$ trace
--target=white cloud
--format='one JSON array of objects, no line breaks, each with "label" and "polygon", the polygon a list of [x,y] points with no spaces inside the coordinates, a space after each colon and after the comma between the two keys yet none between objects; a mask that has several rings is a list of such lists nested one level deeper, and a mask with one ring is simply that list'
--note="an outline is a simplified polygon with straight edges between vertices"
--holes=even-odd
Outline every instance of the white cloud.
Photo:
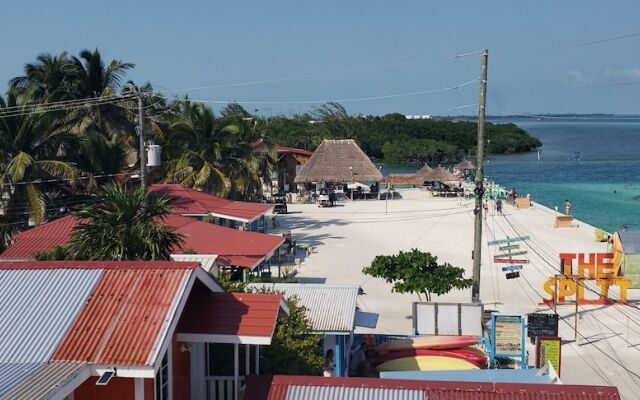
[{"label": "white cloud", "polygon": [[593,77],[586,76],[581,70],[575,69],[571,69],[567,71],[567,76],[571,79],[571,83],[581,85],[589,84],[593,83],[594,79]]},{"label": "white cloud", "polygon": [[629,80],[640,80],[640,67],[632,67],[634,68],[620,69],[615,69],[607,68],[604,72],[604,76],[613,78]]}]

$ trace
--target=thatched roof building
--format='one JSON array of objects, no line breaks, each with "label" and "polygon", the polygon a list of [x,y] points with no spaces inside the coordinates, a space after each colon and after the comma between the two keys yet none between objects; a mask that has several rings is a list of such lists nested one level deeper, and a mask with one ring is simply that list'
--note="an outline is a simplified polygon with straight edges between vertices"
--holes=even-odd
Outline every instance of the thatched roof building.
[{"label": "thatched roof building", "polygon": [[420,176],[416,174],[399,173],[397,174],[390,174],[386,176],[382,179],[381,183],[387,183],[393,185],[422,185],[425,180]]},{"label": "thatched roof building", "polygon": [[416,173],[416,175],[423,177],[429,174],[433,171],[433,168],[430,167],[425,163],[423,167],[419,169]]},{"label": "thatched roof building", "polygon": [[294,183],[321,182],[354,182],[374,181],[378,182],[382,179],[382,175],[366,154],[360,148],[353,139],[345,139],[343,140],[324,140],[314,152],[298,174],[295,179]]},{"label": "thatched roof building", "polygon": [[422,177],[427,181],[442,182],[447,182],[458,181],[461,179],[452,173],[446,170],[442,167],[438,167]]},{"label": "thatched roof building", "polygon": [[466,159],[463,159],[461,162],[457,163],[454,167],[454,169],[463,170],[471,170],[476,168],[476,166],[470,161]]}]

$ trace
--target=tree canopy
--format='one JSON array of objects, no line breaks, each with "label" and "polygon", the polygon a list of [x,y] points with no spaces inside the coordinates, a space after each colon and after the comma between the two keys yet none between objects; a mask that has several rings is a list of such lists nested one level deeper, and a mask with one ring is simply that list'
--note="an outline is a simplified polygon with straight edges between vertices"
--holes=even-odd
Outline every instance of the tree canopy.
[{"label": "tree canopy", "polygon": [[464,269],[445,263],[439,265],[437,257],[428,252],[422,252],[415,248],[410,251],[401,251],[396,255],[384,255],[376,256],[370,265],[363,269],[364,274],[384,279],[387,283],[393,283],[393,291],[401,293],[413,293],[424,294],[428,302],[431,300],[431,294],[441,295],[447,293],[453,289],[463,289],[471,286],[472,280],[464,278]]}]

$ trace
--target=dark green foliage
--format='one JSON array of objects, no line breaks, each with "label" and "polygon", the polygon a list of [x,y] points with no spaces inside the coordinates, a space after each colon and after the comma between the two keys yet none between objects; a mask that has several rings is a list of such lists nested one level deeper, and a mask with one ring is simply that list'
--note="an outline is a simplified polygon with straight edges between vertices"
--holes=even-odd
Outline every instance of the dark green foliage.
[{"label": "dark green foliage", "polygon": [[34,254],[33,257],[36,261],[54,261],[65,260],[69,259],[69,252],[67,247],[58,245],[51,250],[39,252]]},{"label": "dark green foliage", "polygon": [[260,372],[266,374],[303,375],[319,375],[322,371],[324,360],[319,344],[320,336],[311,334],[311,325],[305,315],[305,307],[298,305],[297,298],[286,298],[289,309],[289,314],[280,316],[277,322],[271,345],[263,347],[260,354]]},{"label": "dark green foliage", "polygon": [[442,295],[453,289],[463,289],[471,286],[472,280],[464,278],[464,268],[452,267],[449,263],[439,264],[436,257],[427,252],[422,252],[416,249],[406,252],[401,251],[398,255],[384,256],[376,256],[371,265],[363,269],[363,274],[383,278],[386,282],[393,283],[393,291],[401,293],[423,293],[429,302],[431,298],[431,294]]},{"label": "dark green foliage", "polygon": [[140,188],[127,192],[123,187],[113,184],[106,184],[96,203],[85,207],[75,214],[82,222],[75,227],[68,249],[70,257],[77,260],[168,260],[172,250],[182,242],[182,236],[175,232],[162,222],[162,218],[171,213],[170,198],[146,193]]}]

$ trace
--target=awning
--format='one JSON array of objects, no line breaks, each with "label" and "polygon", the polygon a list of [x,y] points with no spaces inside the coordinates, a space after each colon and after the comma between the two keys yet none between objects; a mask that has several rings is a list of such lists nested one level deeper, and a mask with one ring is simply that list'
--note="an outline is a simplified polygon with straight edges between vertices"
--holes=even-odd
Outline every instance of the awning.
[{"label": "awning", "polygon": [[270,345],[278,316],[282,312],[288,313],[288,307],[281,296],[276,294],[242,293],[218,293],[204,292],[202,293],[194,293],[195,297],[189,301],[193,307],[185,312],[178,328],[177,340],[184,342],[248,344],[261,345]]}]

